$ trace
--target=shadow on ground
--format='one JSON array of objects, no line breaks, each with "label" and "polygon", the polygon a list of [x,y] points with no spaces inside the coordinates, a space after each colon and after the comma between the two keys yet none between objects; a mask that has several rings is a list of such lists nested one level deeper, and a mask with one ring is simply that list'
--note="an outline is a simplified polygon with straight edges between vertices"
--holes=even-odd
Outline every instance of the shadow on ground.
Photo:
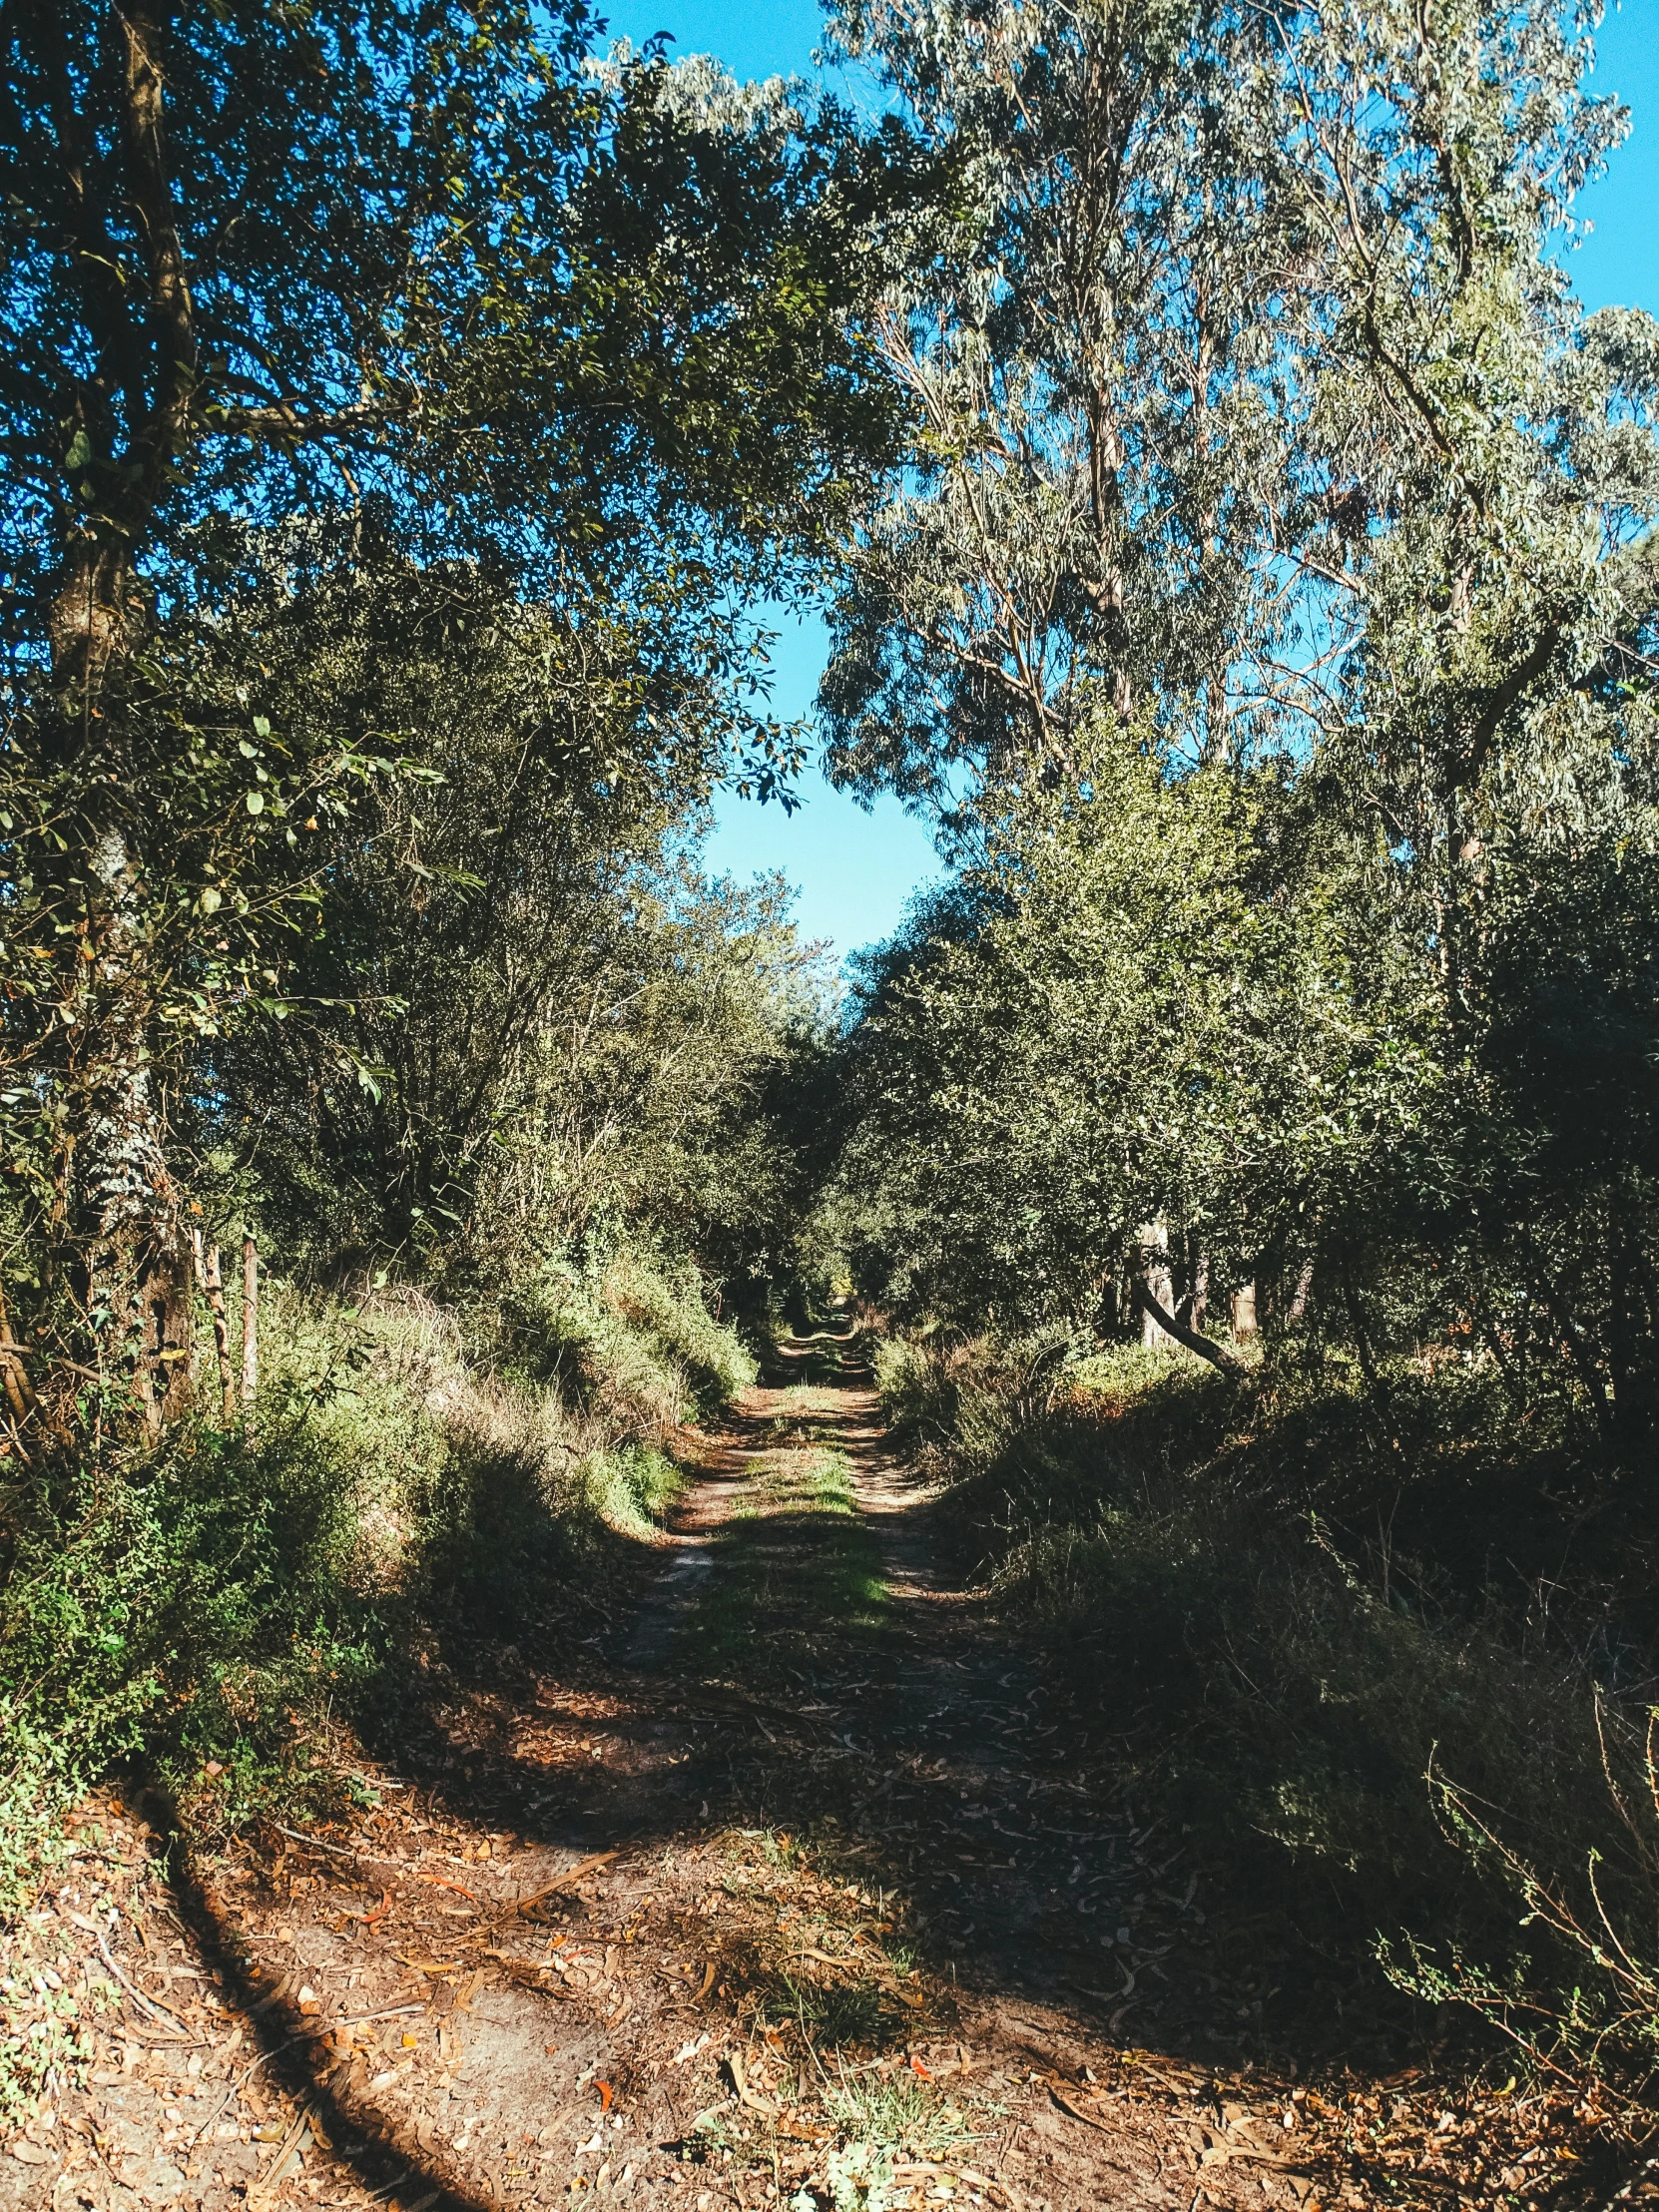
[{"label": "shadow on ground", "polygon": [[[1123,1781],[1119,1746],[1100,1732],[1100,1689],[1069,1681],[1065,1655],[1028,1650],[967,1586],[928,1499],[887,1456],[870,1382],[847,1332],[792,1344],[708,1448],[638,1600],[578,1651],[549,1649],[527,1617],[496,1638],[453,1631],[423,1654],[374,1750],[412,1789],[381,1831],[267,1841],[234,1908],[181,1854],[174,1889],[197,1947],[361,2196],[491,2208],[591,2186],[616,2196],[680,2178],[706,2201],[775,2203],[795,2173],[829,2202],[825,2143],[850,2140],[831,2071],[915,2087],[977,2062],[1015,2120],[977,2194],[1008,2205],[1168,2204],[1456,2203],[1472,2188],[1468,2160],[1413,2150],[1408,2184],[1359,2140],[1382,2091],[1437,2104],[1433,2018],[1382,2000],[1336,1911],[1253,1868],[1245,1885]],[[431,2059],[369,2056],[307,2007],[296,1972],[259,1971],[258,1944],[292,1937],[307,1921],[387,1982],[398,1968],[436,2021]],[[1567,2183],[1528,2173],[1517,2201],[1576,2203],[1606,2184],[1591,2160]],[[455,1856],[506,1848],[513,1889],[484,1861]],[[489,2118],[447,2122],[443,2099]],[[609,2146],[626,2119],[631,2160]]]}]

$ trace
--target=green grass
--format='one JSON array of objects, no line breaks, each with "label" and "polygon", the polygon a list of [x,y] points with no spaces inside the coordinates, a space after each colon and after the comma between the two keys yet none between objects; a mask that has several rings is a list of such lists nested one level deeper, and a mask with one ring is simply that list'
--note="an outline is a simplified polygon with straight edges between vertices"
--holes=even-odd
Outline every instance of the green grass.
[{"label": "green grass", "polygon": [[838,2068],[839,2078],[826,2091],[825,2104],[830,2120],[847,2144],[868,2144],[892,2154],[903,2152],[922,2160],[943,2162],[983,2136],[962,2108],[909,2073],[893,2070],[889,2061],[852,2069]]},{"label": "green grass", "polygon": [[888,1600],[876,1539],[857,1509],[847,1460],[841,1451],[814,1445],[780,1451],[763,1462],[721,1537],[711,1588],[702,1603],[693,1631],[706,1664],[716,1670],[741,1661],[747,1670],[813,1653],[822,1641],[877,1631],[884,1622]]},{"label": "green grass", "polygon": [[593,1452],[585,1463],[588,1496],[602,1521],[617,1532],[640,1542],[652,1540],[664,1515],[686,1486],[684,1471],[661,1450],[644,1444],[630,1444]]}]

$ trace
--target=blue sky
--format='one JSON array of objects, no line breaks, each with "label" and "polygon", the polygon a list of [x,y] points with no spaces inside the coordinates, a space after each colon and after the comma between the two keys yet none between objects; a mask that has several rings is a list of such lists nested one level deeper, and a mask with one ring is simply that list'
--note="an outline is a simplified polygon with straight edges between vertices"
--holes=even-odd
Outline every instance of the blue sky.
[{"label": "blue sky", "polygon": [[[781,868],[799,888],[798,917],[807,935],[831,941],[839,955],[890,934],[914,888],[940,871],[928,834],[889,800],[868,815],[812,772],[802,783],[803,807],[792,817],[727,795],[720,801],[708,864],[741,876]],[[1569,264],[1579,295],[1589,304],[1659,305],[1659,0],[1630,0],[1609,13],[1599,36],[1594,90],[1615,93],[1632,112],[1632,130],[1607,171],[1582,197],[1579,211],[1594,227]],[[611,34],[638,42],[662,30],[673,35],[675,53],[715,53],[743,78],[810,71],[823,20],[815,0],[614,0],[608,12]],[[811,612],[798,622],[784,610],[774,660],[774,706],[786,719],[809,711],[825,659],[826,631]]]}]

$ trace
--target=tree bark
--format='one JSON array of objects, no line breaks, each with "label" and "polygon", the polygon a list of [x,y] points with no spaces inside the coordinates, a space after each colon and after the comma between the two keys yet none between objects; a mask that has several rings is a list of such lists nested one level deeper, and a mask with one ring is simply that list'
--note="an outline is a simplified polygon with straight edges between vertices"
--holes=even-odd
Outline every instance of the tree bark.
[{"label": "tree bark", "polygon": [[1200,1246],[1197,1251],[1193,1266],[1191,1291],[1177,1310],[1180,1317],[1198,1332],[1204,1331],[1208,1310],[1210,1275],[1210,1255]]},{"label": "tree bark", "polygon": [[1154,1317],[1174,1306],[1173,1286],[1168,1254],[1168,1231],[1166,1222],[1160,1220],[1144,1226],[1141,1231],[1141,1271],[1137,1288],[1145,1294],[1138,1300],[1143,1312],[1142,1345],[1145,1350],[1165,1350],[1164,1338]]},{"label": "tree bark", "polygon": [[[194,1337],[190,1245],[168,1164],[165,1127],[148,1060],[151,1009],[146,890],[127,822],[137,777],[128,716],[109,679],[138,643],[147,606],[136,568],[163,493],[188,442],[199,367],[193,308],[165,149],[164,22],[141,0],[114,16],[119,47],[123,191],[142,220],[146,276],[139,309],[111,274],[122,268],[92,190],[78,190],[71,239],[87,317],[107,359],[119,363],[127,417],[125,446],[113,448],[113,418],[96,385],[77,386],[65,426],[65,463],[81,501],[48,614],[62,764],[73,767],[79,786],[63,884],[80,918],[60,941],[64,1118],[58,1174],[65,1201],[61,1222],[102,1371],[130,1375],[134,1396],[152,1436],[191,1403]],[[80,180],[87,156],[65,34],[52,54],[63,85],[60,157]]]},{"label": "tree bark", "polygon": [[132,1369],[135,1392],[151,1434],[187,1409],[191,1399],[190,1356],[194,1335],[189,1288],[189,1247],[166,1152],[165,1133],[152,1082],[146,1033],[148,999],[140,890],[125,838],[117,828],[97,832],[89,861],[85,931],[70,936],[79,972],[65,991],[73,1016],[67,1073],[70,1223],[84,1277],[85,1306],[100,1347],[100,1365]]}]

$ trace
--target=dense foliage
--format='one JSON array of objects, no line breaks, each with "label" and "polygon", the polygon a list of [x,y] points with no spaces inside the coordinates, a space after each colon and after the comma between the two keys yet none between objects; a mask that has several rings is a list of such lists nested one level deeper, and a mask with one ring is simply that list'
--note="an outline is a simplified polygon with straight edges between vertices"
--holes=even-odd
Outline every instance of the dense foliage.
[{"label": "dense foliage", "polygon": [[1653,673],[1659,326],[1634,308],[1583,314],[1563,274],[1574,190],[1618,134],[1619,118],[1581,93],[1589,16],[1550,7],[1011,7],[964,13],[900,1],[842,10],[839,32],[974,184],[968,212],[915,227],[874,320],[888,370],[913,401],[914,441],[848,548],[824,699],[834,774],[933,813],[956,871],[862,967],[841,1060],[849,1119],[822,1226],[899,1340],[882,1358],[890,1407],[934,1471],[954,1479],[994,1582],[1022,1616],[1053,1620],[1147,1773],[1236,1855],[1269,1838],[1384,1933],[1390,1971],[1422,1995],[1468,1997],[1549,2063],[1607,2067],[1640,2099],[1658,2047],[1642,1715],[1655,1673],[1649,1520],[1659,1366],[1659,764]]},{"label": "dense foliage", "polygon": [[664,1441],[752,1381],[771,1297],[800,1175],[787,1130],[802,1071],[822,1056],[828,989],[781,886],[710,879],[700,853],[718,788],[784,800],[804,742],[768,709],[763,598],[817,573],[861,477],[891,454],[896,409],[856,339],[885,211],[914,198],[924,174],[896,121],[863,134],[830,103],[619,48],[600,60],[583,11],[320,3],[298,8],[8,7],[3,18],[5,712],[0,754],[0,1708],[10,1770],[0,1840],[5,1883],[24,1882],[62,1794],[117,1753],[141,1753],[196,1790],[209,1752],[236,1781],[197,1811],[241,1817],[265,1789],[327,1795],[330,1712],[366,1721],[407,1676],[410,1641],[510,1602],[529,1633],[570,1634],[587,1621],[677,1482]]}]

